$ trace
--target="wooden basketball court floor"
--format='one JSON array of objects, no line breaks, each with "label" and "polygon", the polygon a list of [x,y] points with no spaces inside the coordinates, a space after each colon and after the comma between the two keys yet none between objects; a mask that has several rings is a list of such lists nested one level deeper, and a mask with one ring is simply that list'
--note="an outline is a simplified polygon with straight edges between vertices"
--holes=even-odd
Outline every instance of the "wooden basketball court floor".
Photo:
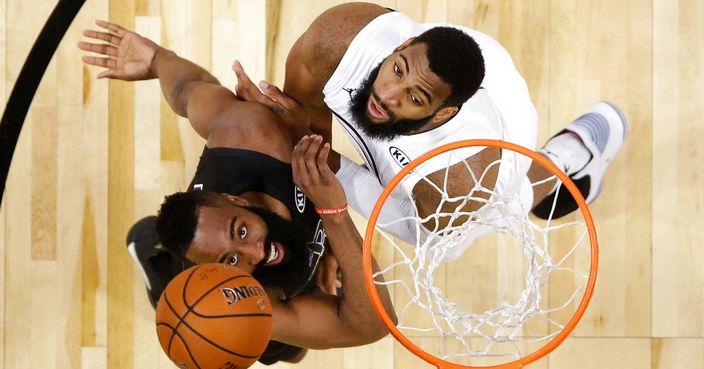
[{"label": "wooden basketball court floor", "polygon": [[[150,37],[211,70],[227,87],[235,84],[229,65],[237,57],[254,78],[281,83],[286,52],[317,14],[341,0],[88,0],[59,47],[39,88],[18,143],[0,213],[0,369],[57,368],[172,368],[158,346],[153,323],[154,314],[146,299],[142,280],[125,250],[124,236],[134,220],[153,213],[165,194],[186,188],[203,144],[184,120],[175,117],[161,98],[157,82],[127,83],[96,80],[98,69],[82,67],[76,43],[94,18],[107,18]],[[625,146],[608,173],[605,190],[593,207],[601,246],[601,262],[596,293],[584,319],[572,337],[547,358],[529,368],[570,369],[612,368],[687,369],[704,368],[704,153],[704,97],[704,2],[700,0],[412,0],[383,0],[378,3],[403,11],[417,20],[446,22],[470,26],[494,36],[508,49],[528,84],[540,117],[540,143],[596,100],[605,99],[619,104],[630,120],[631,130]],[[0,0],[0,96],[6,101],[29,50],[56,1],[36,0]],[[297,368],[404,368],[429,367],[389,338],[365,347],[311,352]],[[334,145],[349,154],[354,151],[338,131]]]}]

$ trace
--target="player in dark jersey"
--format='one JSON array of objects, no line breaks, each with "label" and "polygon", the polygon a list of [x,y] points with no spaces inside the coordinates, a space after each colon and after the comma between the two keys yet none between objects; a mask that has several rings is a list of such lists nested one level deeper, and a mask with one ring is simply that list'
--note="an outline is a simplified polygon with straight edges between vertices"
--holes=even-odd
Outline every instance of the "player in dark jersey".
[{"label": "player in dark jersey", "polygon": [[[109,22],[97,21],[98,25],[112,32],[84,31],[85,36],[106,42],[102,44],[79,42],[80,49],[103,54],[99,57],[83,56],[84,63],[106,68],[98,77],[131,81],[158,78],[166,100],[177,114],[188,118],[192,126],[207,142],[196,174],[188,192],[170,195],[162,206],[158,219],[146,218],[139,222],[128,237],[135,244],[162,244],[169,252],[153,247],[149,250],[132,249],[144,271],[151,301],[157,298],[169,279],[190,263],[219,262],[233,264],[252,274],[267,287],[273,310],[272,343],[260,361],[271,364],[277,360],[299,361],[304,351],[294,346],[317,349],[360,345],[375,341],[388,334],[367,296],[362,274],[361,238],[347,212],[345,192],[326,163],[331,147],[318,136],[302,136],[287,126],[265,106],[240,100],[205,70],[147,39]],[[330,249],[336,257],[344,287],[342,297],[321,292],[312,293],[311,278],[324,247],[325,232]],[[386,288],[380,287],[380,294],[388,310],[393,314]],[[149,230],[155,227],[159,230],[158,240]]]}]

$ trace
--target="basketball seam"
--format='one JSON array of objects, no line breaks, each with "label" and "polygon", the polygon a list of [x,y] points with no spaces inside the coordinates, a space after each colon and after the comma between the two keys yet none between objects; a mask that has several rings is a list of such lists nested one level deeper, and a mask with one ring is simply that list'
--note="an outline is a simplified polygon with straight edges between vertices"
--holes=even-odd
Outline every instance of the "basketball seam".
[{"label": "basketball seam", "polygon": [[175,331],[174,336],[178,336],[181,340],[192,362],[196,365],[198,369],[201,369],[201,367],[192,353],[186,341],[183,337],[182,335]]},{"label": "basketball seam", "polygon": [[[167,353],[170,353],[173,341],[174,335],[178,334],[178,329],[179,325],[183,322],[183,318],[188,314],[188,310],[183,317],[179,316],[178,312],[174,309],[170,302],[166,293],[163,293],[164,300],[169,308],[175,316],[179,318],[179,323],[174,327],[172,327],[172,335],[169,341]],[[195,271],[200,267],[197,267],[192,270],[187,278],[186,284]],[[186,305],[189,311],[190,307],[189,308],[187,304]],[[185,302],[185,296],[184,298],[184,304]],[[185,292],[185,285],[184,290]]]},{"label": "basketball seam", "polygon": [[163,322],[160,322],[156,323],[157,328],[158,327],[161,326],[165,326],[169,328],[173,329],[173,325],[172,327],[170,324]]},{"label": "basketball seam", "polygon": [[253,356],[249,355],[241,354],[227,349],[210,340],[192,327],[191,327],[184,319],[183,324],[187,327],[194,333],[201,338],[215,347],[216,347],[227,353],[244,358],[249,359],[255,359],[259,357],[256,355]]},{"label": "basketball seam", "polygon": [[249,317],[271,317],[272,315],[273,314],[263,313],[251,313],[243,314],[221,315],[204,315],[199,313],[194,310],[193,313],[194,315],[205,319],[222,318],[226,318]]},{"label": "basketball seam", "polygon": [[[167,355],[171,356],[171,347],[174,341],[174,337],[178,337],[181,341],[186,349],[186,351],[193,362],[200,369],[202,369],[191,352],[191,349],[186,341],[183,337],[178,331],[178,328],[182,323],[187,326],[193,331],[193,329],[179,316],[179,320],[175,327],[171,327],[171,325],[161,322],[157,323],[157,327],[160,325],[164,325],[171,328],[171,337],[169,340],[169,348],[167,351]],[[177,316],[179,315],[175,310],[171,304],[168,297],[164,293],[164,300],[173,313]],[[213,343],[202,337],[207,341],[212,344]]]},{"label": "basketball seam", "polygon": [[183,323],[187,325],[183,319],[179,315],[175,310],[171,304],[166,294],[164,294],[164,300],[169,308],[175,316],[179,317],[179,323],[174,327],[166,323],[162,322],[157,323],[157,327],[160,325],[164,325],[172,329],[172,336],[170,337],[167,351],[167,355],[171,358],[171,350],[173,341],[175,337],[178,337],[182,342],[189,356],[194,364],[200,369],[201,367],[196,360],[196,359],[192,354],[189,346],[186,341],[183,337],[178,331],[178,327]]}]

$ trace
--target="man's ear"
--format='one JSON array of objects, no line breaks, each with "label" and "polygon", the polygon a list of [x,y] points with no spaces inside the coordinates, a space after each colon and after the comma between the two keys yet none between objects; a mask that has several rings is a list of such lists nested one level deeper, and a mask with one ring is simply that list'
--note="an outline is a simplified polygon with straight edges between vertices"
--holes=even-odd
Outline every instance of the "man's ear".
[{"label": "man's ear", "polygon": [[413,41],[415,38],[416,37],[411,37],[405,41],[400,45],[396,48],[395,48],[394,52],[397,52],[402,50],[409,46]]},{"label": "man's ear", "polygon": [[249,202],[245,199],[244,198],[226,193],[221,193],[221,194],[225,199],[238,206],[248,206]]},{"label": "man's ear", "polygon": [[433,123],[440,124],[444,123],[456,115],[460,108],[456,106],[447,106],[449,107],[444,107],[438,110],[433,117],[432,120]]}]

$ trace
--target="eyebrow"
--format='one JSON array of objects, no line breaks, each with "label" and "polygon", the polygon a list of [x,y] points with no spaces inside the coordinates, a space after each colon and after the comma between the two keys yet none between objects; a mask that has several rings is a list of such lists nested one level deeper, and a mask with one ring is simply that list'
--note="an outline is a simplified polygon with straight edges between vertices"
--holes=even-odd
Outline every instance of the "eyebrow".
[{"label": "eyebrow", "polygon": [[[429,104],[432,104],[432,98],[429,92],[419,85],[416,85],[416,87],[419,91],[425,95],[427,99]],[[405,68],[406,70],[406,74],[409,74],[409,64],[407,59],[405,55],[401,54],[399,54],[402,59],[403,59]]]},{"label": "eyebrow", "polygon": [[229,229],[230,239],[234,241],[235,227],[235,223],[238,217],[234,216],[231,221],[230,224]]}]

